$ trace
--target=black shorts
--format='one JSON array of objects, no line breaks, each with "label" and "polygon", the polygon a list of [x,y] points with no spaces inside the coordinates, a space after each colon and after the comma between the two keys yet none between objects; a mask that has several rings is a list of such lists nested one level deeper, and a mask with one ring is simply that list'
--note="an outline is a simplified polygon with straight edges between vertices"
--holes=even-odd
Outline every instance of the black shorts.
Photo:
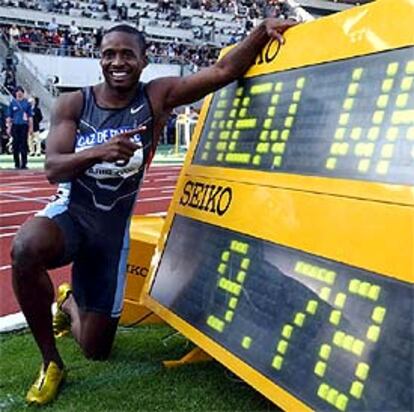
[{"label": "black shorts", "polygon": [[56,266],[61,266],[73,262],[72,271],[72,284],[74,298],[80,309],[84,311],[102,313],[117,319],[120,315],[123,305],[126,274],[126,268],[129,249],[129,220],[126,224],[125,229],[118,234],[112,232],[106,233],[96,229],[93,221],[89,222],[81,217],[75,217],[57,200],[35,215],[51,218],[59,226],[63,233],[65,242],[65,248],[64,255]]}]

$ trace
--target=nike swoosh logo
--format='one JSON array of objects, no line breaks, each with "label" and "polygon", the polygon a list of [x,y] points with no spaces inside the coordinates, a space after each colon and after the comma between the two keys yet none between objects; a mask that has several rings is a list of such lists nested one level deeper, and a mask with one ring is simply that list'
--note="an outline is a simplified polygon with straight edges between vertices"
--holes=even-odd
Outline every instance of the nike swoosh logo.
[{"label": "nike swoosh logo", "polygon": [[131,114],[137,114],[144,106],[143,104],[139,106],[134,108],[131,108],[130,111]]}]

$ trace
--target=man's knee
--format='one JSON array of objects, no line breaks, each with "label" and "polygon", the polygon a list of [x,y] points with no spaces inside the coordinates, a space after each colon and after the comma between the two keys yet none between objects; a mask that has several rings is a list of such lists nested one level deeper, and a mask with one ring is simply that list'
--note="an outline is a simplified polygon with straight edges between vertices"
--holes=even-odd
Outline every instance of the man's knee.
[{"label": "man's knee", "polygon": [[17,233],[13,241],[11,251],[11,257],[13,273],[18,275],[29,270],[34,270],[38,268],[46,269],[51,259],[60,253],[63,248],[63,243],[59,242],[54,232],[55,228],[47,223],[41,222],[37,222],[35,219],[23,225]]},{"label": "man's knee", "polygon": [[16,274],[27,268],[32,268],[38,265],[40,260],[41,260],[41,256],[38,245],[36,241],[36,237],[30,234],[19,232],[15,238],[12,244],[11,253],[12,267],[17,270]]}]

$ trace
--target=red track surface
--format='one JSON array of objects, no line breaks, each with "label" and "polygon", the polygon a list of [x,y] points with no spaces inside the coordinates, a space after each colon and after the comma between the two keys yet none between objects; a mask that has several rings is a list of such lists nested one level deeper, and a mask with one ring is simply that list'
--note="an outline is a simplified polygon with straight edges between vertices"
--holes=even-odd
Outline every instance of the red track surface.
[{"label": "red track surface", "polygon": [[[10,254],[10,246],[13,238],[20,225],[29,218],[37,211],[43,208],[50,198],[55,192],[56,188],[48,183],[43,172],[35,171],[0,171],[0,317],[20,310],[12,292],[11,281]],[[162,167],[151,167],[146,176],[133,214],[142,214],[166,212],[173,194],[178,175],[181,167],[177,166],[166,166]],[[65,280],[70,280],[70,267],[66,267],[51,272],[53,282],[55,286]]]}]

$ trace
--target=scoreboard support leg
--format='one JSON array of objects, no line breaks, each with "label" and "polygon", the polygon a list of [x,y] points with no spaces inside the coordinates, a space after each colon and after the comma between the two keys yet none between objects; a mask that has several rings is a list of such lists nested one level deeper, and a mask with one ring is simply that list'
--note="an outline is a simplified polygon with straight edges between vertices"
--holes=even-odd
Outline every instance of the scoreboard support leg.
[{"label": "scoreboard support leg", "polygon": [[211,356],[198,347],[197,347],[193,349],[188,353],[178,360],[163,361],[164,366],[167,368],[171,368],[178,367],[189,364],[201,362],[210,361],[212,360]]}]

